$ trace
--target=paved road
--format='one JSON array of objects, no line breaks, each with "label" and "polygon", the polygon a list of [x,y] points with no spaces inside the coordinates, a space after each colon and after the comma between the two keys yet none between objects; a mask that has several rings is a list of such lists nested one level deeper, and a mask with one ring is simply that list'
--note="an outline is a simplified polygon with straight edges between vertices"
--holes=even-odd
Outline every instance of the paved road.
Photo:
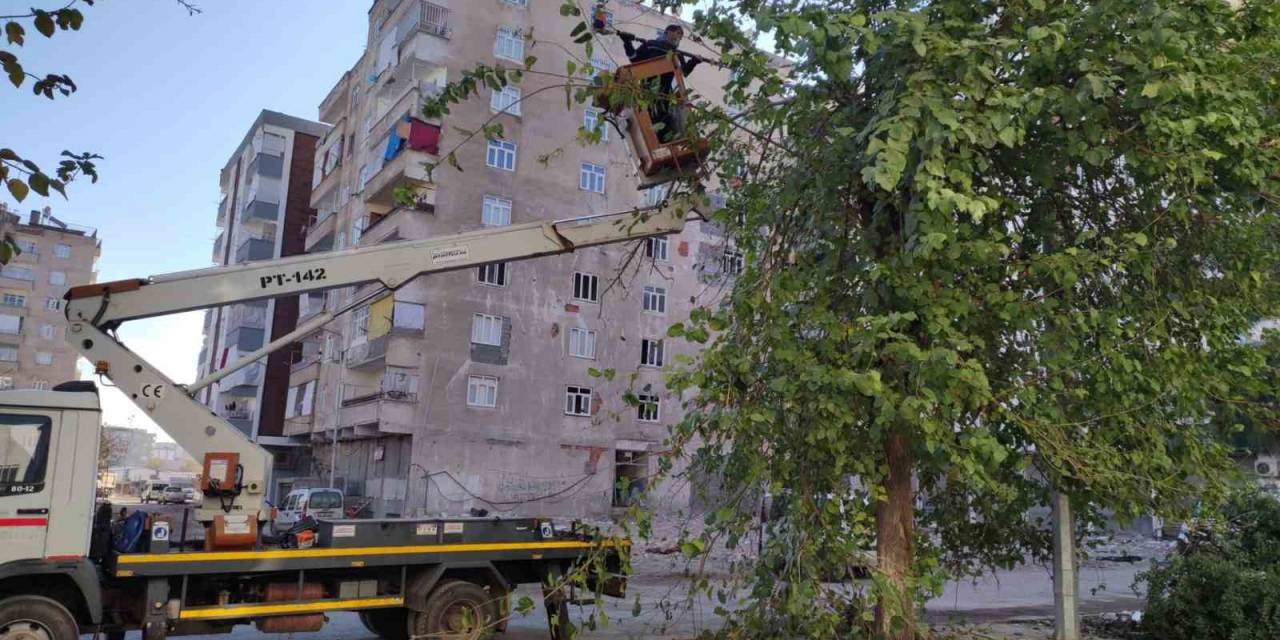
[{"label": "paved road", "polygon": [[[673,558],[649,558],[629,587],[629,600],[606,599],[605,613],[611,618],[608,628],[585,633],[581,637],[587,639],[614,640],[662,637],[685,638],[718,625],[714,604],[705,600],[693,603],[681,602],[684,582],[679,565]],[[928,604],[926,617],[932,623],[960,622],[985,623],[1052,616],[1052,581],[1044,567],[1026,566],[975,582],[951,583],[943,595]],[[1136,564],[1089,562],[1081,570],[1081,603],[1085,613],[1139,609],[1142,601],[1131,589],[1136,575],[1148,565],[1144,562]],[[321,632],[296,635],[297,640],[376,640],[363,628],[354,613],[329,613],[329,622]],[[546,616],[539,610],[513,620],[507,633],[496,637],[508,640],[541,640],[546,638]],[[242,626],[230,635],[190,636],[199,640],[268,640],[279,637],[257,633],[251,626]],[[636,594],[640,596],[643,612],[638,618],[631,616]],[[537,599],[537,589],[522,589],[516,593]],[[664,600],[672,604],[669,616],[657,605]],[[574,622],[581,622],[586,612],[574,609]],[[138,638],[138,634],[130,633],[130,640]]]}]

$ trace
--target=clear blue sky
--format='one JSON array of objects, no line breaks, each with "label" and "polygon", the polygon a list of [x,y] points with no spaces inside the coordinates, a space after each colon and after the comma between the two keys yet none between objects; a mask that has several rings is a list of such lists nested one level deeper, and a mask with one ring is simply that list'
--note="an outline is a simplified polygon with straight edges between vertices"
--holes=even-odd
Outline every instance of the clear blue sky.
[{"label": "clear blue sky", "polygon": [[[6,82],[0,89],[0,147],[9,147],[49,168],[63,149],[101,153],[99,183],[72,183],[67,200],[30,195],[18,208],[23,211],[50,205],[61,220],[97,227],[102,241],[100,281],[209,266],[214,236],[219,171],[262,108],[314,119],[320,100],[363,51],[368,0],[193,0],[204,12],[192,17],[173,0],[101,0],[85,8],[85,22],[79,32],[59,32],[48,40],[29,27],[26,46],[15,50],[26,69],[39,75],[51,72],[69,74],[80,90],[52,101],[30,94],[30,82],[18,91]],[[199,316],[188,314],[126,325],[121,333],[127,345],[156,362],[178,382],[191,381],[199,345]],[[27,11],[27,7],[63,5],[46,0],[0,0],[0,15]],[[127,407],[104,396],[107,421],[128,422]],[[17,205],[2,189],[6,203]]]}]

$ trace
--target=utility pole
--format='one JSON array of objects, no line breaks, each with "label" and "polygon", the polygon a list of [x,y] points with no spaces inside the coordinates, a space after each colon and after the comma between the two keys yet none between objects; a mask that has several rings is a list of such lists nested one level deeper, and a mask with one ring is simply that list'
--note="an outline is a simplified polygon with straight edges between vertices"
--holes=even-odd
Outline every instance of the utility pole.
[{"label": "utility pole", "polygon": [[1078,581],[1074,529],[1074,522],[1068,495],[1054,490],[1052,495],[1053,547],[1053,579],[1055,611],[1055,631],[1054,640],[1080,640],[1080,623],[1078,607]]},{"label": "utility pole", "polygon": [[331,456],[329,478],[329,488],[336,488],[336,467],[340,417],[343,397],[343,381],[345,370],[345,362],[346,350],[339,349],[340,356],[338,361],[339,369],[334,408],[334,419],[331,443]]}]

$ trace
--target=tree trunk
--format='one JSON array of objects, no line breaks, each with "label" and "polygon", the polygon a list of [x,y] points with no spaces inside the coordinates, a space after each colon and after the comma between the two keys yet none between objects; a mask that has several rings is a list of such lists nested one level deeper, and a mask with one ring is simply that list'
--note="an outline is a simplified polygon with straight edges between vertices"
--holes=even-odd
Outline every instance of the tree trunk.
[{"label": "tree trunk", "polygon": [[[907,581],[912,573],[914,516],[912,477],[914,457],[908,437],[899,433],[892,433],[887,436],[884,447],[888,471],[885,487],[886,499],[877,503],[875,513],[877,537],[876,542],[878,570],[887,579],[891,592],[882,595],[885,599],[876,608],[875,629],[888,640],[915,640],[915,609]],[[901,616],[903,624],[895,629],[893,623],[894,614]]]}]

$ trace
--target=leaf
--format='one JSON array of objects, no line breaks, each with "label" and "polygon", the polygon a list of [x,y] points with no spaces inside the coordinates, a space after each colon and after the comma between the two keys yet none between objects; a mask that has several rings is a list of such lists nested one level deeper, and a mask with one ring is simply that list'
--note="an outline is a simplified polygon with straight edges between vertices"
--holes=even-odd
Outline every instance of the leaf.
[{"label": "leaf", "polygon": [[23,202],[29,191],[28,185],[19,179],[16,178],[8,179],[7,186],[10,192],[18,202]]},{"label": "leaf", "polygon": [[48,177],[44,174],[40,172],[30,174],[27,181],[31,189],[42,196],[48,197],[49,182]]},{"label": "leaf", "polygon": [[19,46],[23,46],[25,30],[19,23],[11,21],[5,24],[5,32],[8,42]]},{"label": "leaf", "polygon": [[530,56],[526,57],[524,61],[524,65],[526,69],[531,69],[536,63],[538,59],[536,56]]},{"label": "leaf", "polygon": [[52,37],[56,28],[53,20],[49,13],[44,11],[39,11],[34,20],[34,25],[39,32],[46,37]]},{"label": "leaf", "polygon": [[517,602],[515,609],[515,611],[523,615],[528,613],[534,609],[534,603],[532,599],[527,596],[521,596]]},{"label": "leaf", "polygon": [[1048,29],[1040,26],[1033,26],[1026,32],[1031,41],[1036,41],[1047,37],[1050,33]]},{"label": "leaf", "polygon": [[684,335],[685,329],[683,323],[676,323],[668,328],[667,332],[667,336],[674,338]]},{"label": "leaf", "polygon": [[1141,94],[1143,97],[1154,98],[1158,96],[1163,83],[1161,80],[1153,80],[1146,83],[1143,88]]},{"label": "leaf", "polygon": [[579,22],[573,29],[570,34],[570,38],[575,38],[588,29],[586,22]]},{"label": "leaf", "polygon": [[873,397],[881,394],[883,387],[879,371],[873,370],[866,372],[853,374],[851,378],[858,391],[864,395]]}]

